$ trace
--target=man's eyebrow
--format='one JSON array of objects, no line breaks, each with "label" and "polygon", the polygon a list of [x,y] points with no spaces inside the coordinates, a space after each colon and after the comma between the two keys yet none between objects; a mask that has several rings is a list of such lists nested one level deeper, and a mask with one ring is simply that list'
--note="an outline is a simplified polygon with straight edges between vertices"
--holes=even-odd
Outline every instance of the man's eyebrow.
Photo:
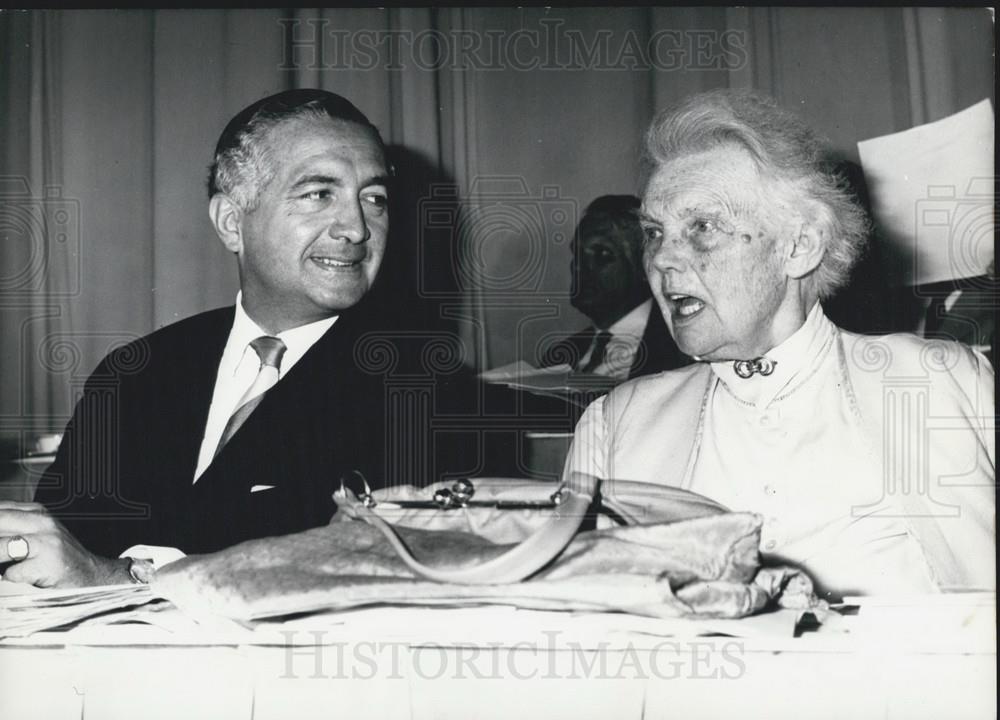
[{"label": "man's eyebrow", "polygon": [[391,179],[389,175],[375,175],[361,182],[361,187],[368,187],[376,185],[389,186]]},{"label": "man's eyebrow", "polygon": [[[309,174],[301,177],[293,183],[290,190],[294,191],[302,187],[313,184],[328,185],[339,187],[343,186],[343,180],[337,177],[323,174]],[[388,175],[376,175],[362,181],[361,187],[369,187],[377,185],[389,186],[390,178]]]},{"label": "man's eyebrow", "polygon": [[315,184],[333,185],[338,186],[342,185],[342,180],[333,176],[314,174],[304,176],[300,178],[292,185],[292,189],[294,190],[306,185]]},{"label": "man's eyebrow", "polygon": [[659,221],[654,218],[645,212],[639,211],[638,214],[638,219],[640,223],[659,224]]}]

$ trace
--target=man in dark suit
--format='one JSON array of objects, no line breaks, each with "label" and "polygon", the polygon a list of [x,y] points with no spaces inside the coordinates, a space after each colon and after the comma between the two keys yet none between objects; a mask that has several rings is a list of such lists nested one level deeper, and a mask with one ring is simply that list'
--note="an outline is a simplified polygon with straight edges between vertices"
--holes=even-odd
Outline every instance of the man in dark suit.
[{"label": "man in dark suit", "polygon": [[592,326],[542,349],[541,366],[568,364],[575,370],[624,380],[686,365],[691,361],[677,348],[658,309],[654,306],[642,264],[643,237],[637,214],[640,203],[638,198],[628,195],[607,195],[596,198],[587,208],[574,237],[572,274],[575,282],[571,305],[591,319]]},{"label": "man in dark suit", "polygon": [[922,285],[918,287],[920,297],[930,298],[925,315],[923,337],[957,340],[981,352],[989,359],[992,366],[997,367],[997,345],[995,340],[997,300],[1000,296],[1000,283],[991,262],[986,274]]},{"label": "man in dark suit", "polygon": [[[219,140],[209,182],[210,216],[220,240],[237,258],[241,290],[235,306],[201,314],[164,328],[107,356],[89,379],[53,465],[40,482],[35,504],[0,505],[0,565],[7,579],[44,586],[71,586],[148,580],[155,551],[209,552],[251,538],[292,532],[327,523],[335,507],[330,496],[343,474],[358,469],[375,485],[391,475],[394,482],[426,482],[436,469],[424,442],[409,442],[416,426],[427,432],[427,418],[406,415],[407,407],[447,412],[448,400],[438,400],[461,360],[401,352],[400,344],[422,340],[409,332],[376,322],[370,293],[385,251],[388,228],[387,191],[391,174],[381,136],[362,113],[344,98],[322,90],[283,92],[250,105],[230,121]],[[403,355],[425,358],[407,366]],[[144,545],[147,555],[128,551]]]}]

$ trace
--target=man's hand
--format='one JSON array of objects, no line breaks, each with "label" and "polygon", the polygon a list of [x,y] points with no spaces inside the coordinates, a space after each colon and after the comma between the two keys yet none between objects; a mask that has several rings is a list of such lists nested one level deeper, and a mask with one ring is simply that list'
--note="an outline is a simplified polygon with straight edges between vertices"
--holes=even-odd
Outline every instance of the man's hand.
[{"label": "man's hand", "polygon": [[[128,560],[107,558],[95,555],[82,546],[42,505],[34,503],[0,502],[0,567],[6,580],[30,584],[40,587],[79,587],[130,582]],[[28,543],[28,556],[22,559],[12,558],[9,554],[9,541],[18,535]]]}]

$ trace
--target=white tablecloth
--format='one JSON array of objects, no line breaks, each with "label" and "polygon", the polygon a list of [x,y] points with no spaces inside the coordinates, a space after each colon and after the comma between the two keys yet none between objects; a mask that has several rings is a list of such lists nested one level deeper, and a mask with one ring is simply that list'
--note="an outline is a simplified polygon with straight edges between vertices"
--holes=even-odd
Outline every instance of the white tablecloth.
[{"label": "white tablecloth", "polygon": [[0,642],[0,719],[192,718],[220,719],[323,718],[681,718],[983,718],[996,716],[994,596],[940,596],[916,600],[869,600],[857,615],[794,638],[784,618],[757,620],[736,637],[694,635],[706,630],[620,616],[616,619],[518,611],[505,608],[362,611],[335,621],[316,618],[258,629],[250,636],[238,630],[192,631],[164,617],[163,627],[132,625],[86,627]]}]

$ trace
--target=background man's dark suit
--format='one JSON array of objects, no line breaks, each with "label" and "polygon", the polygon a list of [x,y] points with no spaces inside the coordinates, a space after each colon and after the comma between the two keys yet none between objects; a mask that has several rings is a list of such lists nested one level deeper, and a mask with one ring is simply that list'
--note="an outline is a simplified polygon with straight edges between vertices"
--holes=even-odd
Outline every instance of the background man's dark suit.
[{"label": "background man's dark suit", "polygon": [[[421,353],[407,353],[407,339],[395,340],[393,329],[375,330],[364,301],[343,314],[268,394],[194,485],[192,481],[218,368],[234,315],[233,307],[207,312],[169,326],[108,356],[89,380],[56,459],[40,483],[37,496],[90,551],[112,557],[137,543],[173,546],[189,553],[213,551],[249,538],[292,532],[327,523],[336,506],[330,497],[343,473],[359,468],[375,488],[384,482],[387,460],[402,461],[404,477],[392,478],[396,482],[427,482],[432,460],[427,454],[446,456],[454,470],[476,472],[475,459],[466,461],[446,442],[428,441],[436,447],[405,459],[405,437],[428,432],[427,424],[388,409],[393,378],[410,377],[423,389],[435,382],[427,412],[448,412],[452,398],[469,396],[468,388],[449,367],[442,373],[428,372]],[[271,485],[275,488],[251,493],[253,485]],[[383,364],[395,352],[398,356],[393,368]],[[366,343],[381,337],[393,343]]]},{"label": "background man's dark suit", "polygon": [[[674,341],[660,311],[654,303],[650,310],[646,327],[629,372],[628,379],[685,366],[692,360],[681,352]],[[568,362],[573,366],[585,355],[591,344],[593,336],[593,327],[575,333],[543,350],[540,364],[544,367]]]}]

